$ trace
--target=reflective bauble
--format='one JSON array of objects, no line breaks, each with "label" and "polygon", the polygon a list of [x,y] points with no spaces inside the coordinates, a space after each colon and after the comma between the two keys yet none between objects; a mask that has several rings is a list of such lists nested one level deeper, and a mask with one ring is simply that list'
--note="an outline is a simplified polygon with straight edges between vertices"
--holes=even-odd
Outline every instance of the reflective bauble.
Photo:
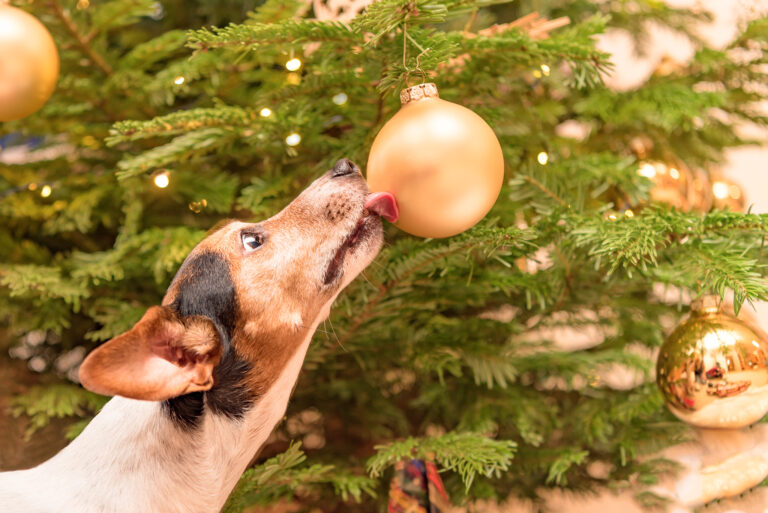
[{"label": "reflective bauble", "polygon": [[657,364],[657,381],[668,407],[678,418],[691,425],[708,428],[735,428],[747,426],[761,419],[768,411],[768,344],[764,333],[720,309],[716,297],[706,296],[694,303],[690,317],[674,330],[661,347]]},{"label": "reflective bauble", "polygon": [[57,49],[49,32],[36,18],[22,10],[0,2],[0,122],[20,119],[29,115],[43,106],[54,90],[59,70],[59,61]]},{"label": "reflective bauble", "polygon": [[401,94],[402,109],[380,130],[372,146],[367,167],[367,181],[372,192],[388,192],[395,196],[400,216],[396,224],[402,230],[421,237],[448,237],[467,230],[483,218],[493,206],[502,186],[504,170],[501,146],[490,126],[479,116],[465,107],[440,99],[435,84],[424,84],[404,90]]}]

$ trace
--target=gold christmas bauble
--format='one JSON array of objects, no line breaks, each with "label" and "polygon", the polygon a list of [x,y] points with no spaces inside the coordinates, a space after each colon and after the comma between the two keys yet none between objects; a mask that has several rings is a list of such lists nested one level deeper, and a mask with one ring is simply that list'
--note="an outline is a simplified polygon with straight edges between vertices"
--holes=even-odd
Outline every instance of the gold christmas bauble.
[{"label": "gold christmas bauble", "polygon": [[423,84],[401,91],[402,108],[380,131],[372,146],[367,167],[367,181],[372,192],[388,192],[395,196],[400,215],[396,225],[401,229],[416,236],[436,238],[451,236],[467,230],[483,218],[491,208],[499,194],[503,180],[503,157],[501,147],[492,129],[481,117],[465,107],[440,99],[435,84]]},{"label": "gold christmas bauble", "polygon": [[59,70],[59,61],[57,49],[50,34],[41,22],[23,10],[5,4],[0,1],[0,122],[20,119],[38,110],[50,97],[55,87]]},{"label": "gold christmas bauble", "polygon": [[746,197],[741,187],[735,182],[725,177],[718,173],[714,173],[712,179],[712,184],[711,188],[712,192],[714,208],[722,210],[729,210],[733,212],[744,212],[746,205]]},{"label": "gold christmas bauble", "polygon": [[747,426],[761,419],[768,411],[768,343],[764,333],[757,328],[720,310],[716,296],[706,296],[693,304],[690,317],[674,330],[661,347],[657,363],[657,383],[668,407],[679,419],[694,426],[709,428],[735,428]]}]

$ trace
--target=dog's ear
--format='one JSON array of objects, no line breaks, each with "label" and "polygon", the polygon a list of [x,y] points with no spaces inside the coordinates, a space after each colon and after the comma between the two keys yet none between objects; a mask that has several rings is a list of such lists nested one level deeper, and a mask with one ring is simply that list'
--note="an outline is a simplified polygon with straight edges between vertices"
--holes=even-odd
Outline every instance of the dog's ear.
[{"label": "dog's ear", "polygon": [[209,390],[213,384],[212,374],[221,354],[221,345],[218,332],[211,320],[201,316],[192,316],[180,319],[174,311],[166,307],[156,306],[150,308],[133,328],[96,348],[82,363],[79,372],[79,378],[84,387],[94,392],[105,395],[118,395],[130,398],[156,401],[164,400],[191,392]]}]

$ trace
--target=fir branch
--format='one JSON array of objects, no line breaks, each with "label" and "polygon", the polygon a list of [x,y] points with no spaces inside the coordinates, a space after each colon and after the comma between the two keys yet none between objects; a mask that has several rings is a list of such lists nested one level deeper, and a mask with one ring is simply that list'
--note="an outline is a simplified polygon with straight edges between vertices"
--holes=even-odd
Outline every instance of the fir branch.
[{"label": "fir branch", "polygon": [[415,458],[435,461],[443,469],[457,472],[468,491],[477,475],[488,477],[499,476],[502,472],[507,471],[513,458],[516,446],[516,442],[501,440],[493,440],[477,433],[458,433],[452,432],[440,436],[419,438],[410,437],[404,440],[374,447],[377,453],[367,461],[368,473],[373,477],[380,477],[386,468],[400,460]]},{"label": "fir branch", "polygon": [[172,136],[209,128],[245,127],[250,126],[259,120],[258,111],[253,109],[244,109],[239,107],[219,106],[215,108],[204,108],[179,111],[147,121],[122,121],[115,124],[110,131],[110,136],[105,140],[108,145],[113,146],[123,142],[134,141],[157,136]]},{"label": "fir branch", "polygon": [[297,44],[310,41],[328,41],[343,42],[347,44],[361,43],[361,35],[353,31],[349,26],[339,22],[310,20],[289,20],[278,23],[241,25],[232,24],[223,28],[201,29],[189,32],[187,46],[199,50],[206,50],[215,48],[242,51],[252,50],[264,45],[272,45],[284,43]]},{"label": "fir branch", "polygon": [[87,36],[81,34],[71,17],[62,7],[59,0],[51,0],[49,4],[53,11],[62,23],[69,33],[71,37],[75,40],[85,55],[87,55],[100,70],[108,77],[113,74],[113,68],[102,56],[93,49]]},{"label": "fir branch", "polygon": [[109,399],[109,397],[101,396],[88,391],[78,386],[65,384],[42,387],[34,387],[13,399],[11,403],[11,411],[15,418],[24,415],[29,417],[29,424],[25,433],[25,440],[29,440],[36,431],[47,425],[55,418],[64,418],[72,416],[82,416],[88,413],[97,413]]},{"label": "fir branch", "polygon": [[331,465],[304,465],[307,459],[301,448],[301,443],[292,443],[286,451],[245,472],[241,478],[222,511],[226,513],[239,513],[248,505],[273,503],[280,499],[291,497],[295,494],[297,489],[307,490],[321,486],[331,485],[338,496],[345,500],[352,499],[359,503],[365,495],[376,497],[374,482],[369,478],[338,471]]}]

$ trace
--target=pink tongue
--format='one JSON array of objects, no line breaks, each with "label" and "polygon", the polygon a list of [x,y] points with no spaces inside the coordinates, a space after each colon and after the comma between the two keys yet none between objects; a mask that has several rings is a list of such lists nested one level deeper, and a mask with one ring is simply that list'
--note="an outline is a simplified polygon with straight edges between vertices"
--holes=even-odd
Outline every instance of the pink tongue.
[{"label": "pink tongue", "polygon": [[399,210],[394,196],[388,192],[377,192],[367,195],[365,202],[364,207],[370,211],[382,217],[392,223],[396,222],[399,217]]}]

